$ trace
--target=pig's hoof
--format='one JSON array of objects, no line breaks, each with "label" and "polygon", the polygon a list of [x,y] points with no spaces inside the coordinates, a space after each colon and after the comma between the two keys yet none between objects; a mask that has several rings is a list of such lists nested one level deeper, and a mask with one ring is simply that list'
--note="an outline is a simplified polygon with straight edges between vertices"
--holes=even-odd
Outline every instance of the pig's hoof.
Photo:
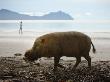
[{"label": "pig's hoof", "polygon": [[88,70],[91,70],[91,67],[87,67]]},{"label": "pig's hoof", "polygon": [[63,65],[59,64],[58,63],[58,67],[63,68],[65,68]]},{"label": "pig's hoof", "polygon": [[40,63],[35,63],[34,65],[40,66]]},{"label": "pig's hoof", "polygon": [[76,69],[76,67],[74,67],[73,66],[72,71],[75,71]]}]

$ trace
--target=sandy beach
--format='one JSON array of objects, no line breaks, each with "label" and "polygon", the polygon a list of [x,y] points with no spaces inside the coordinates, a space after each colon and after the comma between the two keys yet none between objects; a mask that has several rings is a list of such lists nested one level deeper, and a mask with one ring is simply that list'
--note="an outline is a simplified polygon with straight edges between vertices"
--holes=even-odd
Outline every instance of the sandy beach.
[{"label": "sandy beach", "polygon": [[[0,82],[110,82],[110,0],[38,0],[0,0]],[[62,33],[53,33],[54,32],[64,32]],[[46,36],[39,37],[43,35]],[[53,34],[47,34],[51,33]]]},{"label": "sandy beach", "polygon": [[[23,35],[19,35],[18,32],[19,31],[14,31],[8,32],[9,31],[5,32],[1,32],[0,35],[0,56],[7,57],[11,57],[9,56],[13,57],[15,53],[19,53],[24,54],[26,50],[31,48],[36,38],[47,33],[50,33],[48,32],[44,32],[28,31],[24,31]],[[110,60],[110,53],[109,55],[110,51],[110,33],[108,32],[102,33],[104,32],[97,32],[91,33],[87,32],[89,33],[84,33],[90,36],[94,44],[97,51],[96,55],[95,53],[94,55],[91,51],[90,54],[92,58],[92,61],[105,61]],[[68,58],[62,57],[66,60],[67,59],[68,59],[70,58]],[[72,59],[71,57],[70,60],[71,59]]]},{"label": "sandy beach", "polygon": [[25,63],[24,62],[22,59],[23,54],[20,58],[13,57],[15,53],[19,53],[24,54],[26,50],[31,48],[36,38],[44,34],[48,33],[50,32],[44,32],[26,31],[22,34],[24,35],[19,35],[16,30],[11,32],[1,32],[0,35],[0,81],[13,82],[28,82],[26,81],[33,82],[41,82],[37,80],[41,77],[45,77],[43,78],[47,81],[42,81],[45,82],[105,82],[110,81],[110,42],[110,33],[89,33],[85,33],[90,36],[94,44],[97,51],[96,54],[93,54],[91,50],[90,53],[90,55],[92,59],[92,68],[90,71],[87,67],[87,62],[83,57],[81,63],[75,71],[73,69],[72,71],[72,66],[73,66],[75,62],[75,58],[72,58],[62,57],[60,63],[66,67],[66,69],[61,69],[59,68],[57,73],[55,74],[53,74],[53,60],[47,59],[42,59],[40,62],[40,66],[36,65],[33,65],[31,66]]},{"label": "sandy beach", "polygon": [[53,60],[48,59],[47,61],[46,58],[43,62],[41,59],[40,63],[32,64],[31,65],[23,62],[23,60],[19,58],[20,59],[13,57],[0,57],[0,82],[110,82],[110,61],[102,61],[92,62],[92,66],[90,70],[87,66],[87,61],[82,61],[77,68],[77,69],[74,70],[72,69],[74,64],[75,64],[75,62],[73,59],[72,61],[68,60],[64,61],[65,60],[60,60],[60,64],[62,64],[65,68],[66,69],[61,68],[57,68],[59,69],[55,72],[53,72]]}]

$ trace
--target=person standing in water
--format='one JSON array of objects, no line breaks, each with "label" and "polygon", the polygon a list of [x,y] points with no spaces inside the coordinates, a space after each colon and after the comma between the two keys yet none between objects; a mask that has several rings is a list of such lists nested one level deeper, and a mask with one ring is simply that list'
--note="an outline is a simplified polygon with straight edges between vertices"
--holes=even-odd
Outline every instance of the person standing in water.
[{"label": "person standing in water", "polygon": [[23,34],[22,29],[22,20],[20,23],[19,34]]}]

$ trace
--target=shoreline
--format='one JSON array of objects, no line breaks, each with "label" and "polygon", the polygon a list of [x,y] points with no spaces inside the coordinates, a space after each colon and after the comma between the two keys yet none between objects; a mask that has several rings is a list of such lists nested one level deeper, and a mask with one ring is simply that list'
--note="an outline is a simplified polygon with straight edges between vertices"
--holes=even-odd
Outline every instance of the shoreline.
[{"label": "shoreline", "polygon": [[[50,33],[48,32],[39,32],[33,31],[35,32],[31,31],[26,32],[25,31],[23,35],[16,34],[16,31],[7,33],[2,32],[5,34],[0,33],[0,56],[4,56],[5,57],[9,56],[13,57],[15,53],[19,53],[24,54],[26,50],[30,49],[33,45],[34,41],[35,41],[36,37],[38,37],[47,33]],[[92,61],[103,60],[101,61],[108,60],[110,59],[110,54],[109,56],[110,50],[109,51],[110,47],[110,33],[99,33],[93,34],[95,33],[91,33],[87,32],[89,33],[85,33],[92,38],[92,41],[97,51],[96,55],[95,53],[94,55],[90,50],[90,55],[92,59]],[[63,59],[67,59],[69,58],[65,58]],[[91,49],[92,51],[92,48]]]}]

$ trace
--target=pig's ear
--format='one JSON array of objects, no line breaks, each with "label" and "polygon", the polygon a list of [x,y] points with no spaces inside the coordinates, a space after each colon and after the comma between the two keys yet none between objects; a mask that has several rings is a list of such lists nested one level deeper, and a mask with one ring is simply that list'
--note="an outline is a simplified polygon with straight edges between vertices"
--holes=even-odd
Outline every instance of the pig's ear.
[{"label": "pig's ear", "polygon": [[45,41],[45,39],[41,39],[41,43],[44,43]]}]

